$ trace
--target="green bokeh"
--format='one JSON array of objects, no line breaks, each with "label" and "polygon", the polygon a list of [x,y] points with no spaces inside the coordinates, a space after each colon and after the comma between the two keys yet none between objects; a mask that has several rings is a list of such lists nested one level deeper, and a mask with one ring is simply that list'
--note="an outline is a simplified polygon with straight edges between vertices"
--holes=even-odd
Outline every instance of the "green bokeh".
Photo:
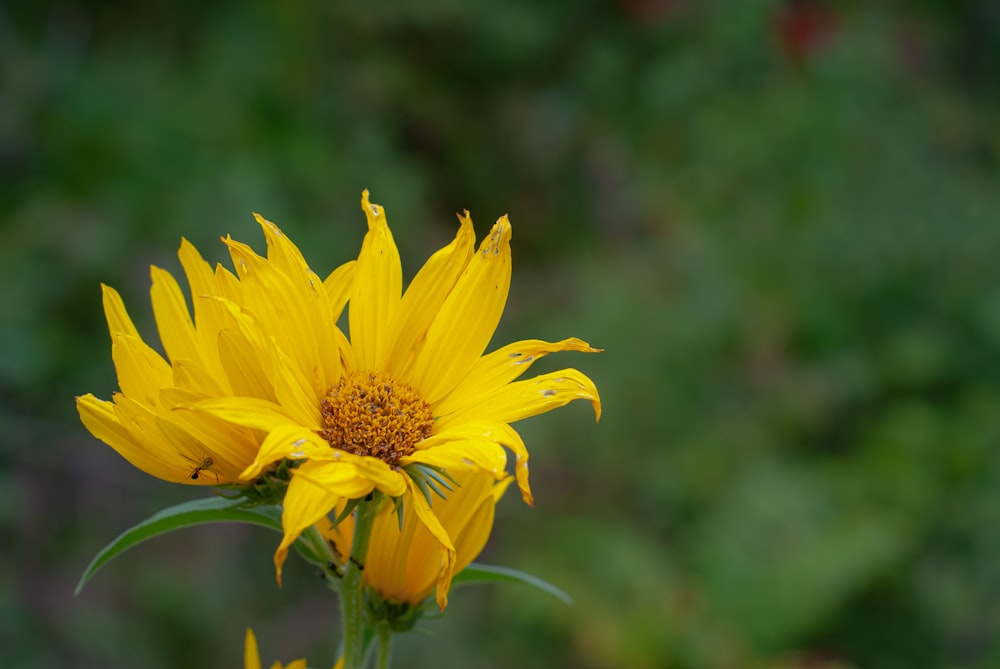
[{"label": "green bokeh", "polygon": [[222,234],[263,246],[252,211],[278,222],[320,274],[357,254],[365,224],[357,203],[364,186],[388,212],[408,276],[454,232],[454,212],[468,207],[481,234],[503,212],[513,220],[515,270],[509,305],[496,339],[580,337],[607,350],[597,357],[563,353],[539,364],[578,367],[596,379],[606,413],[597,427],[587,405],[573,406],[519,425],[531,452],[535,509],[505,498],[485,559],[533,572],[571,593],[574,607],[514,585],[456,592],[443,619],[427,621],[397,644],[397,667],[955,668],[986,669],[1000,664],[1000,164],[1000,15],[987,0],[898,2],[622,0],[615,3],[354,3],[99,3],[0,3],[0,655],[4,667],[241,667],[243,629],[254,626],[266,661],[309,656],[312,666],[331,666],[338,633],[334,602],[302,562],[290,562],[280,591],[272,580],[275,537],[257,527],[198,528],[156,540],[114,561],[74,600],[74,582],[95,552],[124,528],[199,491],[168,485],[134,470],[79,425],[71,398],[88,391],[107,398],[116,386],[100,304],[100,281],[117,287],[142,331],[156,342],[148,300],[150,263],[178,271],[175,249],[184,235],[210,259],[223,260]]}]

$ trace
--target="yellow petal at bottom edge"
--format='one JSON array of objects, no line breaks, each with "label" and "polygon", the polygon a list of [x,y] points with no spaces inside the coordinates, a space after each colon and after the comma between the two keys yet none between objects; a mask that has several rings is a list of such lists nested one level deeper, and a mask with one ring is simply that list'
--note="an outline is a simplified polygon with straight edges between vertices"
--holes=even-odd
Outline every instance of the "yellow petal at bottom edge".
[{"label": "yellow petal at bottom edge", "polygon": [[[290,547],[302,532],[326,516],[343,495],[338,492],[317,484],[307,476],[301,476],[297,469],[286,492],[282,516],[283,538],[274,555],[277,581],[280,587],[282,567]],[[344,477],[349,479],[351,472],[344,472]],[[342,467],[353,469],[349,464]],[[371,489],[360,493],[367,494]],[[305,463],[300,470],[309,464]]]},{"label": "yellow petal at bottom edge", "polygon": [[434,514],[422,493],[415,489],[415,484],[406,476],[406,483],[410,493],[409,498],[417,515],[431,533],[440,544],[441,566],[437,579],[435,599],[440,609],[444,610],[447,605],[448,595],[456,561],[456,551],[447,533]]}]

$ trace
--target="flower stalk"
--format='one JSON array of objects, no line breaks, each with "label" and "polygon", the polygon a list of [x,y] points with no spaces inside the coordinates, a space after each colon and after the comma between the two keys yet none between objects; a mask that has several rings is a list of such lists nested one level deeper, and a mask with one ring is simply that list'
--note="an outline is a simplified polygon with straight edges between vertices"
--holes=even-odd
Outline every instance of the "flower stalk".
[{"label": "flower stalk", "polygon": [[388,669],[390,664],[391,657],[392,633],[388,623],[385,621],[380,621],[375,625],[378,642],[378,649],[376,661],[376,669]]},{"label": "flower stalk", "polygon": [[350,555],[344,567],[341,595],[343,630],[343,669],[361,669],[364,658],[365,642],[363,611],[362,573],[365,562],[372,529],[379,501],[377,492],[374,498],[360,503],[355,510],[355,524]]}]

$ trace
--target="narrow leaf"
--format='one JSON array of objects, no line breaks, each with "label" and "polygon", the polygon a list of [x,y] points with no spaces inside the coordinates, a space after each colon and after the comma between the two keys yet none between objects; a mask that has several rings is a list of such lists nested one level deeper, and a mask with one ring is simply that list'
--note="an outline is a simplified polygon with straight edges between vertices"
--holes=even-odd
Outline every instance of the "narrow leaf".
[{"label": "narrow leaf", "polygon": [[470,563],[463,571],[455,575],[452,582],[452,587],[492,582],[514,582],[526,584],[549,594],[570,606],[573,600],[565,591],[535,576],[522,571],[507,567],[474,563]]},{"label": "narrow leaf", "polygon": [[162,510],[144,521],[126,530],[98,553],[84,571],[73,595],[78,595],[94,574],[113,558],[138,544],[162,534],[190,526],[214,522],[238,522],[255,524],[282,532],[280,512],[276,507],[264,506],[249,508],[241,508],[229,499],[218,497],[187,502]]}]

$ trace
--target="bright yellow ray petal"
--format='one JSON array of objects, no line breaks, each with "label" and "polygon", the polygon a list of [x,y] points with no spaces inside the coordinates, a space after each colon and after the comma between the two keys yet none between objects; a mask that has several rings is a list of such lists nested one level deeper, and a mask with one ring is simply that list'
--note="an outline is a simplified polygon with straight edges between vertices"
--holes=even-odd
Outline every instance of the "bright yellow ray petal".
[{"label": "bright yellow ray petal", "polygon": [[218,332],[228,326],[230,321],[225,309],[211,298],[220,296],[219,289],[215,274],[193,245],[185,239],[182,240],[178,255],[186,276],[191,294],[194,317],[201,348],[207,355],[215,348],[215,338]]},{"label": "bright yellow ray petal", "polygon": [[260,447],[254,460],[239,476],[245,480],[254,479],[271,464],[284,458],[299,459],[321,457],[328,451],[332,450],[327,442],[311,431],[298,425],[286,424],[273,427]]},{"label": "bright yellow ray petal", "polygon": [[493,526],[495,511],[495,503],[491,497],[481,502],[472,516],[457,535],[455,543],[456,553],[456,573],[464,569],[482,551],[486,544]]},{"label": "bright yellow ray petal", "polygon": [[130,336],[141,340],[141,338],[134,324],[129,316],[119,293],[113,288],[102,283],[102,301],[109,330],[112,340],[119,334]]},{"label": "bright yellow ray petal", "polygon": [[167,355],[171,360],[182,359],[201,361],[201,353],[188,306],[178,284],[171,274],[155,266],[151,266],[152,285],[150,291],[152,307],[162,345]]},{"label": "bright yellow ray petal", "polygon": [[511,272],[511,254],[510,249],[511,227],[505,215],[493,227],[489,236],[482,243],[437,314],[428,331],[426,343],[415,362],[412,375],[413,385],[421,393],[425,400],[433,405],[456,386],[483,352],[491,339],[501,316],[508,295]]},{"label": "bright yellow ray petal", "polygon": [[[424,596],[422,583],[416,584],[408,577],[408,563],[415,558],[420,559],[410,550],[414,535],[424,526],[416,520],[416,515],[403,513],[403,521],[401,527],[391,504],[385,504],[373,524],[365,565],[364,576],[366,583],[375,584],[379,593],[383,598],[401,601],[419,601]],[[425,581],[431,584],[436,576],[438,549],[435,541],[433,556],[435,572]],[[403,505],[409,503],[404,496]]]},{"label": "bright yellow ray petal", "polygon": [[404,379],[409,367],[413,362],[416,351],[423,343],[427,329],[467,265],[474,249],[475,237],[472,222],[466,211],[464,216],[459,216],[460,227],[453,241],[432,255],[410,283],[394,316],[389,339],[392,344],[386,363],[389,372]]},{"label": "bright yellow ray petal", "polygon": [[279,403],[292,418],[301,425],[319,428],[323,423],[321,412],[321,397],[317,395],[317,389],[286,354],[279,349],[276,353],[275,376],[275,394]]},{"label": "bright yellow ray petal", "polygon": [[439,607],[442,611],[447,605],[447,596],[454,570],[456,558],[455,550],[450,538],[434,514],[422,493],[415,489],[415,485],[409,478],[405,476],[406,484],[409,489],[408,506],[407,511],[414,510],[421,521],[440,544],[441,567],[437,578],[435,599]]},{"label": "bright yellow ray petal", "polygon": [[508,384],[492,395],[484,397],[456,411],[438,418],[434,429],[442,431],[467,420],[513,422],[549,411],[577,399],[586,399],[591,401],[597,420],[600,420],[601,404],[598,392],[593,382],[585,375],[574,369],[564,369],[529,379]]},{"label": "bright yellow ray petal", "polygon": [[318,436],[316,439],[327,447],[310,450],[308,456],[311,462],[337,462],[351,464],[355,469],[358,476],[370,481],[382,492],[391,497],[398,497],[405,492],[405,477],[388,464],[378,458],[358,455],[332,448]]},{"label": "bright yellow ray petal", "polygon": [[334,323],[338,320],[350,296],[355,275],[356,261],[352,260],[332,271],[322,283],[327,293],[330,302]]},{"label": "bright yellow ray petal", "polygon": [[149,406],[157,406],[159,389],[171,385],[173,376],[169,364],[155,351],[138,338],[131,335],[118,334],[113,338],[112,355],[121,391],[126,395]]},{"label": "bright yellow ray petal", "polygon": [[233,394],[226,379],[222,374],[214,375],[208,372],[200,363],[187,359],[174,359],[171,364],[173,375],[173,385],[178,388],[202,394],[207,397]]},{"label": "bright yellow ray petal", "polygon": [[193,405],[176,407],[175,411],[202,411],[239,425],[254,429],[270,432],[280,427],[291,426],[307,429],[289,415],[285,408],[278,404],[262,399],[251,397],[216,397],[203,400]]},{"label": "bright yellow ray petal", "polygon": [[256,637],[251,629],[248,627],[246,631],[244,653],[245,669],[261,669],[261,664]]},{"label": "bright yellow ray petal", "polygon": [[258,350],[242,333],[231,330],[219,331],[216,343],[221,367],[230,387],[235,395],[270,399],[276,401],[273,378],[272,380],[273,368],[269,363],[265,369],[264,362],[270,363],[270,357],[265,359],[258,355]]},{"label": "bright yellow ray petal", "polygon": [[504,422],[474,419],[466,422],[459,422],[446,427],[418,444],[417,449],[435,450],[439,445],[455,441],[478,441],[487,440],[495,442],[511,450],[515,456],[515,472],[519,489],[523,499],[529,506],[533,505],[533,498],[528,481],[528,464],[529,454],[523,440],[514,428]]},{"label": "bright yellow ray petal", "polygon": [[301,478],[320,488],[337,494],[338,498],[353,499],[366,496],[374,490],[375,486],[371,480],[360,473],[354,463],[342,462],[322,462],[314,460],[308,460],[298,467],[293,475],[293,479]]},{"label": "bright yellow ray petal", "polygon": [[298,470],[292,477],[286,492],[283,504],[282,523],[284,534],[281,542],[274,555],[277,581],[280,587],[282,567],[290,547],[302,532],[323,518],[336,504],[341,495],[325,487],[319,486],[307,477],[300,476]]},{"label": "bright yellow ray petal", "polygon": [[441,415],[450,413],[485,396],[495,393],[503,386],[519,377],[530,368],[533,363],[550,353],[563,351],[600,352],[601,349],[592,348],[588,343],[576,338],[570,338],[557,342],[550,342],[539,340],[524,340],[513,343],[478,359],[458,386],[434,407],[435,415]]},{"label": "bright yellow ray petal", "polygon": [[500,479],[505,475],[506,459],[506,453],[500,444],[492,441],[450,441],[432,448],[416,450],[411,454],[399,460],[403,464],[417,462],[440,467],[448,470],[455,468],[474,466],[492,474],[495,478]]},{"label": "bright yellow ray petal", "polygon": [[323,388],[327,386],[326,369],[332,362],[339,377],[338,358],[335,347],[328,337],[332,324],[328,322],[329,314],[325,292],[311,281],[307,270],[299,268],[300,279],[284,273],[277,265],[258,256],[246,245],[227,239],[227,244],[241,273],[241,284],[246,285],[240,311],[248,316],[272,347],[282,350],[295,361],[295,365],[306,375],[314,387]]},{"label": "bright yellow ray petal", "polygon": [[381,369],[388,347],[389,328],[400,299],[402,287],[402,278],[399,254],[386,220],[384,208],[369,202],[367,189],[363,193],[361,204],[368,222],[369,230],[365,237],[356,267],[349,308],[349,326],[351,343],[360,367],[373,370]]},{"label": "bright yellow ray petal", "polygon": [[[295,329],[293,336],[301,338],[303,332],[309,337],[308,350],[315,350],[317,360],[303,362],[319,365],[317,369],[307,366],[302,369],[317,387],[324,388],[340,376],[340,359],[336,340],[328,335],[328,331],[335,327],[348,296],[348,291],[332,300],[326,286],[308,266],[298,247],[287,238],[275,224],[255,214],[264,231],[267,243],[269,263],[274,263],[290,280],[298,290],[301,302],[300,308],[302,321],[289,324]],[[351,269],[355,262],[351,261],[337,280],[348,283],[353,277]]]},{"label": "bright yellow ray petal", "polygon": [[114,394],[114,409],[118,422],[127,430],[129,437],[129,444],[122,450],[115,449],[134,465],[152,475],[165,480],[187,484],[191,482],[190,476],[195,466],[205,454],[203,448],[197,453],[191,453],[180,450],[160,431],[158,424],[159,416],[147,407],[123,394]]},{"label": "bright yellow ray petal", "polygon": [[278,269],[298,283],[304,284],[308,283],[310,271],[307,263],[298,247],[287,238],[277,225],[254,212],[253,216],[264,232],[268,251],[267,255],[268,261]]},{"label": "bright yellow ray petal", "polygon": [[116,405],[112,402],[98,399],[89,393],[75,399],[81,421],[93,436],[107,444],[134,466],[154,476],[168,480],[183,480],[183,466],[178,464],[173,465],[164,462],[164,454],[146,447],[145,443],[136,437],[121,420]]}]

